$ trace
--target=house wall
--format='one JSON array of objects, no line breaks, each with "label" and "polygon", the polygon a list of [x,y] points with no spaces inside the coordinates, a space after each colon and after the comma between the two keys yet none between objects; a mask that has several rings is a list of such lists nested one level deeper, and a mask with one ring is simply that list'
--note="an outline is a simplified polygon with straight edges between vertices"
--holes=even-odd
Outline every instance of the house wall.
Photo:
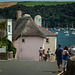
[{"label": "house wall", "polygon": [[11,42],[12,40],[12,19],[7,19],[7,32],[8,38]]},{"label": "house wall", "polygon": [[11,42],[12,40],[12,34],[8,34],[8,38]]},{"label": "house wall", "polygon": [[[20,37],[19,39],[13,42],[14,45],[17,49],[16,58],[20,59],[31,60],[39,60],[39,51],[40,47],[44,47],[43,43],[44,45],[44,38],[38,37]],[[22,42],[22,39],[26,40],[24,41],[26,42]]]},{"label": "house wall", "polygon": [[49,36],[51,37],[47,37],[45,38],[49,38],[49,43],[46,43],[46,39],[44,39],[44,47],[46,54],[49,47],[51,52],[51,53],[55,54],[56,46],[56,39],[58,38],[54,37],[53,37]]}]

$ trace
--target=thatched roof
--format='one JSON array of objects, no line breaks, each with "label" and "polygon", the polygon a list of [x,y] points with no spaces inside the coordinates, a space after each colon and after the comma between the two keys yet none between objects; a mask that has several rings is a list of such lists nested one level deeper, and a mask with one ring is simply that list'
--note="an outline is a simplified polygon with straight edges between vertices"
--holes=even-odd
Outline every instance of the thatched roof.
[{"label": "thatched roof", "polygon": [[14,32],[17,24],[17,21],[13,20],[12,21],[12,32]]},{"label": "thatched roof", "polygon": [[41,26],[39,25],[37,25],[39,29],[40,31],[41,29],[41,32],[47,36],[53,36],[55,37],[58,36],[54,33]]},{"label": "thatched roof", "polygon": [[[15,40],[18,39],[18,37],[23,36],[24,37],[25,36],[26,37],[27,36],[28,37],[28,36],[38,36],[38,37],[41,37],[44,38],[46,36],[38,28],[31,17],[28,16],[20,19],[16,23],[14,23],[14,25],[13,25],[14,27],[13,27],[13,36],[12,36],[14,41]],[[14,25],[15,25],[15,26]]]}]

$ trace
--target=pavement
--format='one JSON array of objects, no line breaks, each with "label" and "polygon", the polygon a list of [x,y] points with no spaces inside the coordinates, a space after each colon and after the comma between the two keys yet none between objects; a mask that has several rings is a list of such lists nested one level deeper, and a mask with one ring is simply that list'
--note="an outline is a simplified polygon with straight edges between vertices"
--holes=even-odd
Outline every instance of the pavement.
[{"label": "pavement", "polygon": [[44,62],[46,61],[32,61],[22,60],[15,59],[11,60],[0,60],[0,75],[58,75],[59,74],[58,69],[56,62],[57,61],[49,62],[51,61]]}]

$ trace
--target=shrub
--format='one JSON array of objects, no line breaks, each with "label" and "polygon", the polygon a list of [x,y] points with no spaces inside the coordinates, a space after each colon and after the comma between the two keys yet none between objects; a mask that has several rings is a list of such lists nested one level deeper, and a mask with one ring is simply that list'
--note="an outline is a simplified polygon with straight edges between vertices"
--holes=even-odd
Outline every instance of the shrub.
[{"label": "shrub", "polygon": [[1,40],[0,43],[0,48],[2,48],[3,44]]},{"label": "shrub", "polygon": [[47,59],[48,55],[46,53],[45,56],[45,62]]},{"label": "shrub", "polygon": [[13,51],[13,56],[14,58],[16,53],[16,49],[13,45],[12,42],[5,37],[1,40],[3,41],[0,41],[0,48],[2,48],[2,46],[6,46],[6,52],[10,52]]}]

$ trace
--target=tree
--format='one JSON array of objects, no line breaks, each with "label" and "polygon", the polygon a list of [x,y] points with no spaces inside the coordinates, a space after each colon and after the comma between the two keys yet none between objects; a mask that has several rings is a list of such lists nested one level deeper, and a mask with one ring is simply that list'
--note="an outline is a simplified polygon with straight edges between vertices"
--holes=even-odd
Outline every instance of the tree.
[{"label": "tree", "polygon": [[[70,3],[59,5],[53,5],[49,6],[41,5],[37,5],[33,7],[32,6],[28,7],[23,5],[16,5],[6,8],[2,9],[0,9],[0,15],[6,18],[9,18],[16,19],[16,13],[18,9],[18,6],[20,6],[21,10],[24,12],[26,13],[24,14],[30,14],[33,19],[34,19],[35,16],[39,14],[39,15],[43,16],[42,17],[43,22],[45,18],[46,23],[45,21],[45,24],[48,24],[48,27],[67,27],[64,25],[69,24],[68,26],[71,27],[71,23],[72,21],[75,28],[75,21],[74,23],[75,19],[75,1],[74,3]],[[44,24],[43,26],[45,26]]]},{"label": "tree", "polygon": [[5,21],[0,21],[0,42],[4,36],[4,30],[6,30],[7,26],[7,22]]}]

